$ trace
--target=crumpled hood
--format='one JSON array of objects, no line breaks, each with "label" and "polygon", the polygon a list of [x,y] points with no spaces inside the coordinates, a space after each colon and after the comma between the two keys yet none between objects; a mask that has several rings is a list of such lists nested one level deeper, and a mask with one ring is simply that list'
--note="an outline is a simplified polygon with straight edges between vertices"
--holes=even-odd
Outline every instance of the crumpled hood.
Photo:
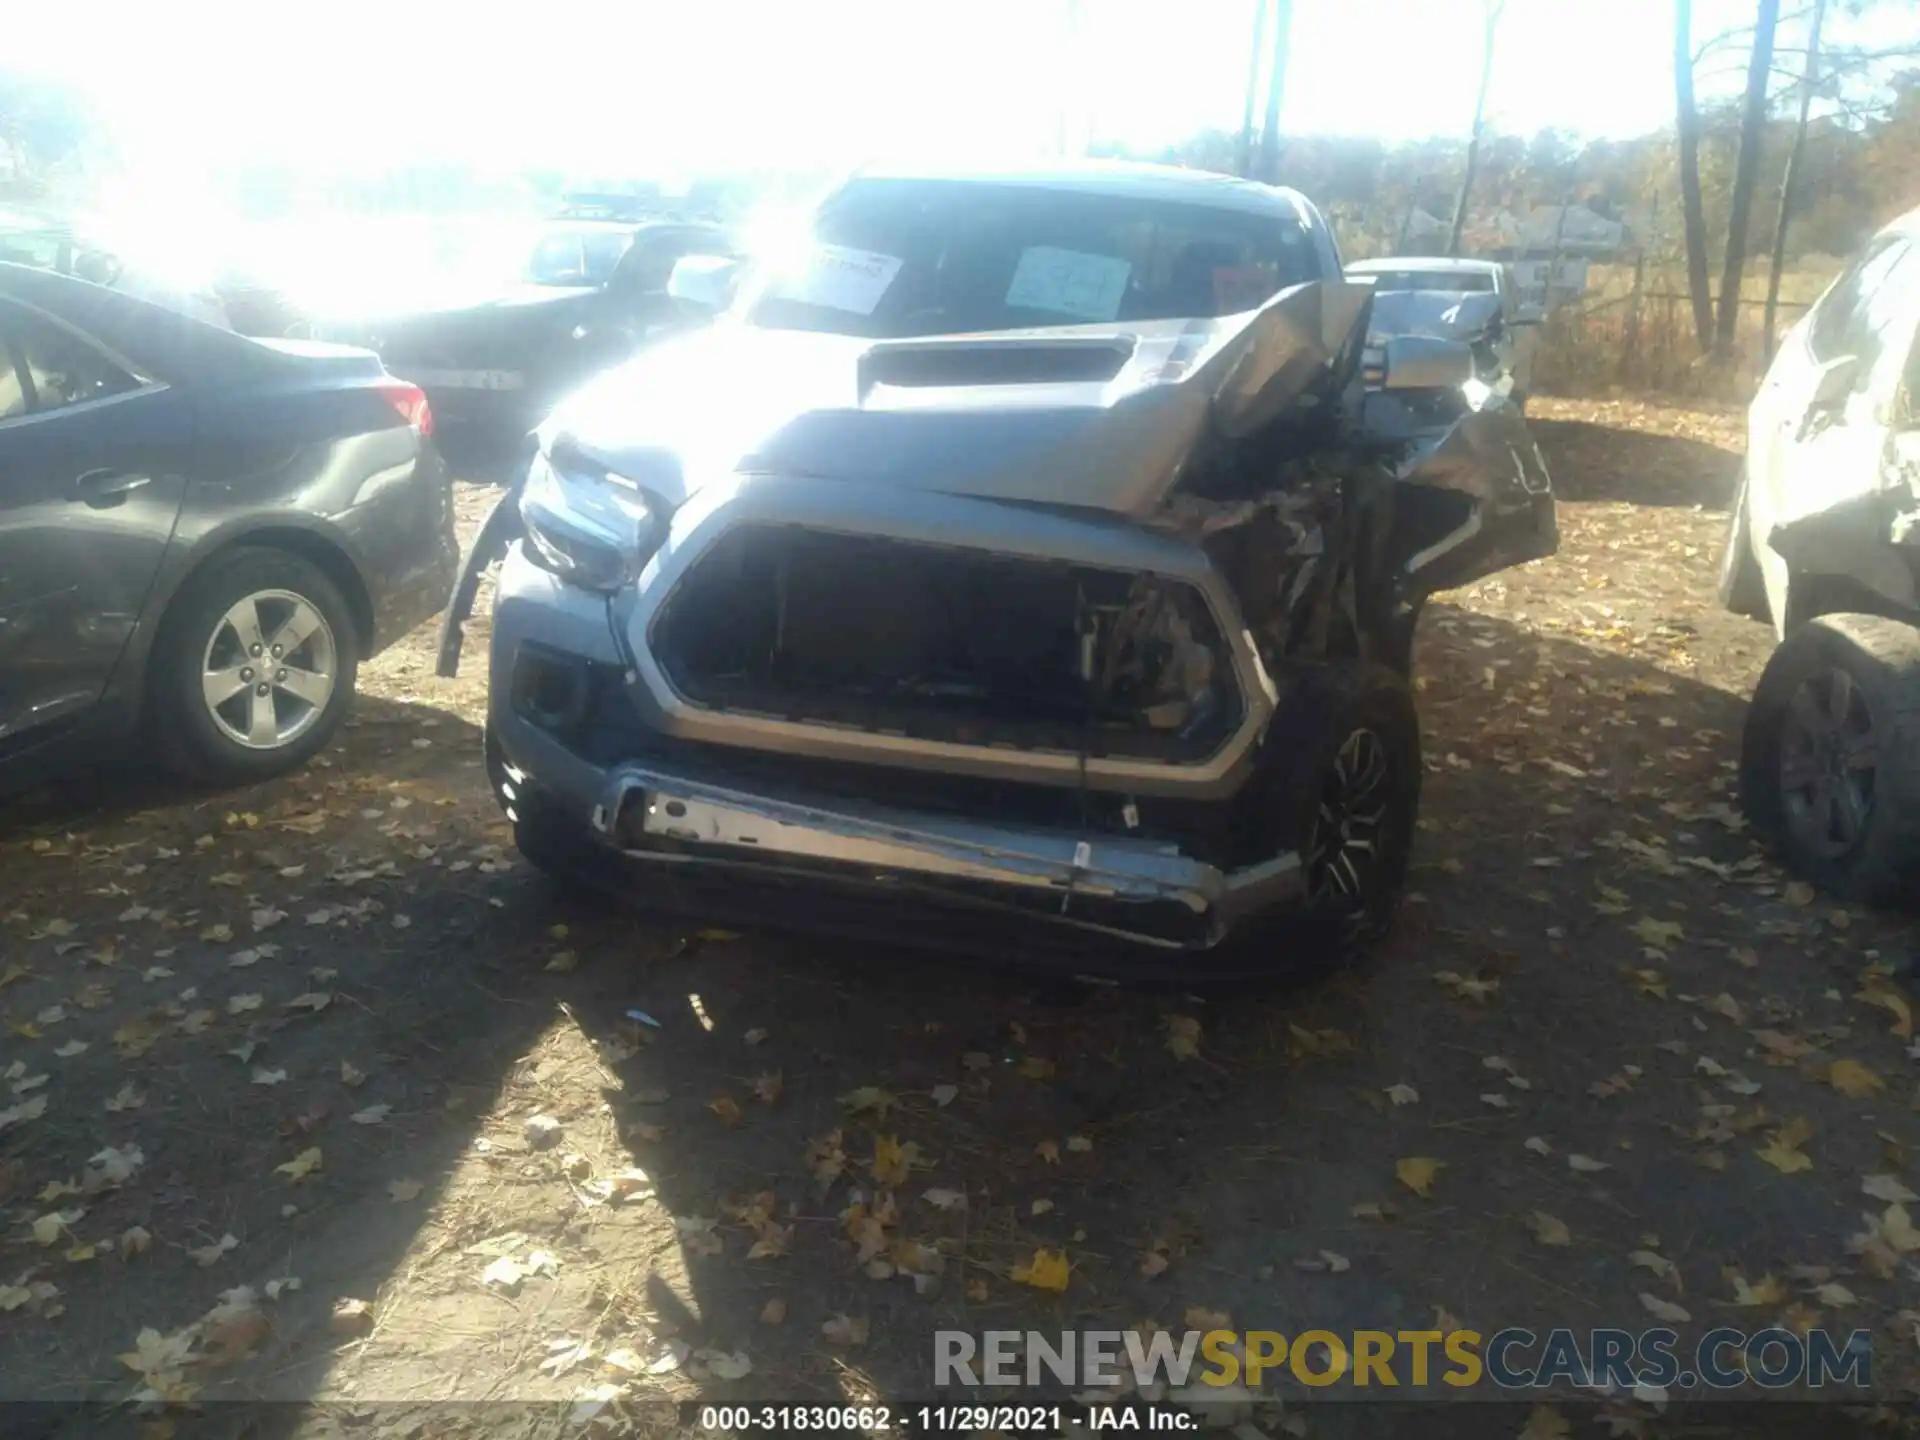
[{"label": "crumpled hood", "polygon": [[1418,290],[1381,291],[1375,294],[1369,329],[1370,342],[1376,344],[1394,335],[1419,335],[1470,341],[1482,335],[1500,315],[1500,297],[1497,293]]},{"label": "crumpled hood", "polygon": [[758,328],[730,321],[650,347],[565,400],[540,430],[543,447],[561,441],[636,482],[672,509],[704,486],[785,474],[1141,515],[1153,509],[1179,480],[1205,435],[1248,435],[1290,410],[1330,374],[1366,310],[1367,286],[1322,281],[1283,292],[1256,311],[1220,319],[1085,325],[898,342]]}]

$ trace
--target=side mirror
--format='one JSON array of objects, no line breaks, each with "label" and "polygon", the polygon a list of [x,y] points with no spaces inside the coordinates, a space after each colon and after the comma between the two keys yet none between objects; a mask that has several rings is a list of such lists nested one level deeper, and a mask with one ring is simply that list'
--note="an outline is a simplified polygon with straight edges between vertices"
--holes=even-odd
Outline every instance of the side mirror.
[{"label": "side mirror", "polygon": [[1835,409],[1842,406],[1855,387],[1860,375],[1861,361],[1856,355],[1842,355],[1824,363],[1815,374],[1809,404],[1809,410]]},{"label": "side mirror", "polygon": [[1471,348],[1462,342],[1430,336],[1400,335],[1388,339],[1384,347],[1384,374],[1381,387],[1388,390],[1427,390],[1457,388],[1474,376],[1474,361]]},{"label": "side mirror", "polygon": [[667,293],[672,300],[686,309],[700,314],[718,315],[731,305],[741,268],[738,259],[708,255],[687,255],[676,262],[667,282]]}]

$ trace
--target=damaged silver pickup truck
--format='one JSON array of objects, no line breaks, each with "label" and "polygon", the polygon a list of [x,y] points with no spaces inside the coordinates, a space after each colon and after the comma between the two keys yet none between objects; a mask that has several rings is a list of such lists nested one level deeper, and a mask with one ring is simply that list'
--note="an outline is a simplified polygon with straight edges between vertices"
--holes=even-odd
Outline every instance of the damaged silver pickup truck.
[{"label": "damaged silver pickup truck", "polygon": [[1382,389],[1360,383],[1370,287],[1344,280],[1332,234],[1311,204],[1290,191],[1160,167],[1091,165],[1012,173],[862,173],[819,205],[806,244],[729,282],[718,261],[682,260],[672,290],[726,307],[711,325],[656,347],[577,392],[542,425],[531,470],[485,525],[443,632],[442,673],[452,673],[480,572],[504,555],[493,615],[487,767],[524,853],[543,869],[600,882],[648,905],[1114,967],[1271,971],[1293,955],[1348,947],[1386,922],[1406,872],[1423,764],[1408,672],[1415,624],[1429,594],[1554,551],[1557,539],[1550,479],[1516,409],[1469,402],[1467,348],[1425,336],[1390,341]]}]

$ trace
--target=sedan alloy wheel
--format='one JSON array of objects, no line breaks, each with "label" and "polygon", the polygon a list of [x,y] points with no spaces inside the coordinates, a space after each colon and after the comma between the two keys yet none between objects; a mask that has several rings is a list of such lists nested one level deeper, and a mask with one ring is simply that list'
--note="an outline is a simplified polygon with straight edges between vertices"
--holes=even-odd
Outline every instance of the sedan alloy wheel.
[{"label": "sedan alloy wheel", "polygon": [[333,630],[317,607],[303,596],[287,590],[262,590],[242,597],[224,613],[207,642],[203,657],[202,690],[210,718],[221,733],[237,744],[255,750],[276,750],[298,741],[324,715],[338,680],[338,654]]}]

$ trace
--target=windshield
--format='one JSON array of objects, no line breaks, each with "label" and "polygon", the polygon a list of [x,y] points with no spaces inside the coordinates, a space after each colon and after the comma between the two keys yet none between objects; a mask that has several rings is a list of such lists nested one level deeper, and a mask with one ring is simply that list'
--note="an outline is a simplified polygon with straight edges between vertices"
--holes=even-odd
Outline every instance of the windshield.
[{"label": "windshield", "polygon": [[747,321],[758,326],[890,338],[1096,323],[1215,317],[1253,309],[1282,288],[1320,278],[1310,234],[1303,223],[1216,207],[1020,184],[876,179],[853,182],[829,199],[815,218],[812,248],[794,260],[770,266],[742,300]]},{"label": "windshield", "polygon": [[1355,278],[1373,278],[1376,291],[1435,291],[1457,293],[1489,293],[1496,289],[1492,272],[1455,270],[1382,270],[1376,271],[1356,272]]},{"label": "windshield", "polygon": [[569,227],[550,231],[539,239],[527,263],[524,276],[527,282],[536,285],[569,286],[598,286],[606,283],[633,240],[632,232],[624,229],[592,227]]}]

